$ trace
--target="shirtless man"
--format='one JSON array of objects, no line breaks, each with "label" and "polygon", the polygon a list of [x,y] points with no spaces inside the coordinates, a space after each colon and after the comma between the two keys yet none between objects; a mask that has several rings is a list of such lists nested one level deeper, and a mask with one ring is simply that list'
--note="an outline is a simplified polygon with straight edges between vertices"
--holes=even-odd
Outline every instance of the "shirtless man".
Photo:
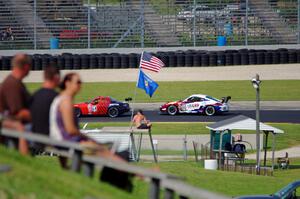
[{"label": "shirtless man", "polygon": [[143,110],[138,110],[134,117],[133,118],[132,122],[133,122],[138,129],[147,129],[151,128],[152,125],[149,120],[147,120],[145,116],[142,111]]}]

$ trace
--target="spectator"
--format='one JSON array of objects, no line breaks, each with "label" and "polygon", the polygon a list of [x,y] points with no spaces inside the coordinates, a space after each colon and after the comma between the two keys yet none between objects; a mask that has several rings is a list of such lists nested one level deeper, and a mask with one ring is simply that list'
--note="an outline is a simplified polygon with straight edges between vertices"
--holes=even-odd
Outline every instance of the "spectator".
[{"label": "spectator", "polygon": [[1,33],[1,38],[2,42],[4,40],[14,40],[13,32],[12,31],[11,27],[7,27],[9,28],[5,28],[7,29]]},{"label": "spectator", "polygon": [[[58,68],[54,66],[48,66],[44,68],[44,81],[42,87],[37,91],[33,94],[31,101],[30,109],[32,120],[32,126],[31,130],[35,133],[38,133],[44,135],[49,136],[49,115],[51,103],[58,94],[58,92],[54,89],[58,87],[60,80],[60,72]],[[33,147],[35,152],[38,152],[43,151],[43,146],[36,144],[35,143]]]},{"label": "spectator", "polygon": [[138,129],[147,129],[151,128],[152,125],[149,120],[146,119],[145,115],[144,115],[142,110],[138,110],[134,117],[133,118],[132,122],[133,122]]},{"label": "spectator", "polygon": [[[6,77],[2,84],[0,88],[0,112],[5,118],[3,124],[4,127],[13,129],[21,131],[24,131],[24,124],[25,124],[31,121],[31,118],[29,109],[30,95],[22,81],[29,73],[31,66],[31,59],[28,55],[22,54],[16,54],[12,60],[12,71],[10,75]],[[22,154],[28,154],[28,149],[26,141],[24,139],[20,139],[19,144],[19,149]]]},{"label": "spectator", "polygon": [[[92,153],[103,157],[118,161],[123,162],[127,157],[118,156],[109,151],[107,148],[102,145],[96,143],[90,139],[80,133],[76,120],[77,118],[74,113],[73,104],[73,100],[76,94],[80,91],[81,87],[81,81],[79,75],[75,73],[68,73],[64,78],[60,86],[62,92],[56,97],[51,105],[50,112],[50,137],[57,140],[66,140],[80,143],[82,145],[87,149],[92,150]],[[132,191],[132,184],[131,179],[132,175],[125,172],[122,172],[117,170],[104,167],[100,179],[103,181],[111,183],[113,185],[128,191]],[[66,162],[64,162],[63,168],[67,168]]]},{"label": "spectator", "polygon": [[32,131],[36,133],[38,133],[49,136],[49,115],[51,103],[58,94],[58,92],[54,90],[56,89],[60,82],[60,73],[59,69],[53,66],[48,66],[44,68],[44,81],[42,86],[39,90],[34,93],[32,97],[30,109],[32,118]]},{"label": "spectator", "polygon": [[62,91],[54,100],[51,106],[50,111],[50,137],[57,140],[65,140],[69,141],[78,142],[81,144],[93,149],[97,154],[111,159],[124,161],[119,157],[113,154],[106,148],[102,145],[97,144],[93,141],[82,134],[80,132],[76,119],[73,108],[73,100],[76,94],[80,91],[81,87],[81,81],[79,75],[75,73],[68,73],[64,78],[60,86]]},{"label": "spectator", "polygon": [[10,27],[9,26],[6,30],[6,40],[14,40],[13,31],[12,33],[12,28]]}]

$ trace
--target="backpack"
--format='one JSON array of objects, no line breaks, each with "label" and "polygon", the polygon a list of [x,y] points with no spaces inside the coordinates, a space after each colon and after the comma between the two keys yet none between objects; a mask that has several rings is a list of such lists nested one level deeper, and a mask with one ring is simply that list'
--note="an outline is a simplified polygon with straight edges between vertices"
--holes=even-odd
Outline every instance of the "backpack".
[{"label": "backpack", "polygon": [[233,151],[237,153],[245,153],[246,152],[246,148],[244,144],[235,144],[233,148]]}]

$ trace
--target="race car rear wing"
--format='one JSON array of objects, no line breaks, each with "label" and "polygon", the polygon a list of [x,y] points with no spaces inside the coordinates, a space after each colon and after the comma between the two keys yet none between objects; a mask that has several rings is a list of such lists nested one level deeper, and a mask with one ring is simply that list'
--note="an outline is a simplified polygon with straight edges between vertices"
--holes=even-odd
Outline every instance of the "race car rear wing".
[{"label": "race car rear wing", "polygon": [[227,103],[231,98],[231,96],[226,96],[228,97],[222,97],[221,103]]}]

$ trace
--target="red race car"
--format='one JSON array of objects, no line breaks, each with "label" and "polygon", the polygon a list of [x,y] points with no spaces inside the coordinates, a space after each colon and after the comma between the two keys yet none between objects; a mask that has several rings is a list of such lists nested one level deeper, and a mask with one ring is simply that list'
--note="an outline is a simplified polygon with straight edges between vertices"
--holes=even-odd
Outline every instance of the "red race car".
[{"label": "red race car", "polygon": [[[108,115],[108,116],[113,118],[130,111],[130,107],[128,103],[121,102],[107,96],[99,96],[88,102],[78,103],[79,104],[74,104],[75,113],[77,117],[79,117],[83,115],[94,115],[103,116]],[[126,101],[130,101],[130,98],[127,98]]]}]

